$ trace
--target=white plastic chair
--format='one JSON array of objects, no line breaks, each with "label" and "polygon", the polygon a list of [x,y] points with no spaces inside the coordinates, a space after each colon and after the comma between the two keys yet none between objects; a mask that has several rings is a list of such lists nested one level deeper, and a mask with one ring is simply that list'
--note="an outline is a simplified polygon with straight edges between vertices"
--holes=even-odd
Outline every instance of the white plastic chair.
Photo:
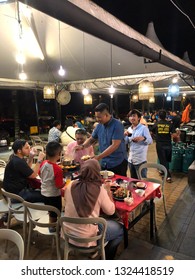
[{"label": "white plastic chair", "polygon": [[[161,185],[161,190],[163,198],[163,202],[165,215],[167,215],[166,207],[166,203],[164,191],[165,184],[167,177],[167,170],[163,165],[156,163],[144,163],[139,167],[138,174],[139,179],[146,181],[157,183]],[[162,171],[164,175],[163,175],[161,179],[159,178],[149,177],[145,178],[141,176],[142,172],[142,170],[146,167],[149,172],[149,169],[156,169],[158,171]]]},{"label": "white plastic chair", "polygon": [[0,229],[0,239],[7,241],[11,241],[12,242],[17,246],[19,253],[19,260],[23,260],[24,258],[24,242],[21,236],[18,232],[11,229]]},{"label": "white plastic chair", "polygon": [[0,167],[4,167],[5,169],[6,165],[6,162],[4,160],[0,159]]},{"label": "white plastic chair", "polygon": [[[18,195],[5,191],[2,187],[2,193],[6,202],[7,202],[8,210],[7,212],[8,214],[7,228],[10,228],[11,226],[11,220],[13,216],[18,222],[22,223],[23,227],[23,237],[25,245],[26,243],[27,224],[30,221],[27,219],[26,221],[24,214],[24,204],[23,206],[24,199]],[[38,219],[41,217],[41,213],[38,211],[34,211],[31,211],[31,215],[32,215],[34,219]],[[43,203],[34,203],[37,205],[43,205]],[[14,199],[14,204],[13,202]]]},{"label": "white plastic chair", "polygon": [[[59,220],[61,216],[61,214],[59,210],[55,207],[47,205],[40,205],[36,204],[25,201],[23,202],[25,209],[25,220],[29,219],[29,229],[28,233],[27,250],[27,257],[29,256],[30,246],[32,234],[33,231],[36,231],[41,234],[54,237],[56,245],[57,257],[59,259],[61,259],[60,248],[59,224]],[[55,212],[57,215],[57,221],[52,223],[49,222],[49,216],[48,212],[50,211]],[[41,214],[41,218],[37,219],[34,218],[32,214],[32,210],[37,210]],[[49,227],[55,227],[56,231],[55,232],[51,232],[49,231]]]},{"label": "white plastic chair", "polygon": [[[65,217],[61,217],[60,219],[60,223],[64,237],[65,242],[64,251],[64,260],[68,260],[68,256],[70,251],[74,251],[74,250],[78,252],[90,254],[88,253],[94,253],[98,252],[101,257],[102,260],[105,260],[105,245],[107,244],[105,241],[105,236],[107,227],[107,223],[105,219],[100,217],[90,218],[85,218],[77,217],[79,218]],[[78,236],[72,235],[67,229],[66,231],[66,227],[63,222],[68,223],[80,225],[83,224],[102,224],[103,228],[102,232],[94,236],[86,238]],[[99,245],[98,243],[96,246],[88,247],[82,247],[74,245],[69,242],[69,240],[72,240],[79,243],[86,243],[94,241],[98,241]]]}]

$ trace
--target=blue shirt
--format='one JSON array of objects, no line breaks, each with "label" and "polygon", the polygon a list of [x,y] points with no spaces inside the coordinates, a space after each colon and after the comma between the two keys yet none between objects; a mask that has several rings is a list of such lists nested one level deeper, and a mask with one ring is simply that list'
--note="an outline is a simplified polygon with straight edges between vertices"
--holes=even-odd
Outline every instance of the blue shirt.
[{"label": "blue shirt", "polygon": [[[130,144],[130,147],[128,161],[133,164],[136,165],[137,165],[143,162],[147,161],[147,156],[148,146],[150,143],[151,145],[153,141],[149,131],[148,127],[144,125],[139,123],[133,130],[131,126],[131,130],[132,136],[127,138]],[[135,142],[132,141],[133,137],[143,136],[147,139],[145,141]]]},{"label": "blue shirt", "polygon": [[124,138],[124,127],[122,123],[118,120],[114,118],[111,118],[109,122],[105,124],[98,124],[94,130],[92,134],[92,138],[98,140],[100,152],[102,153],[105,150],[112,144],[112,140],[121,140],[121,142],[118,148],[112,153],[108,156],[102,159],[101,162],[102,167],[106,168],[107,169],[115,167],[119,165],[123,162],[124,159],[127,159],[127,155]]}]

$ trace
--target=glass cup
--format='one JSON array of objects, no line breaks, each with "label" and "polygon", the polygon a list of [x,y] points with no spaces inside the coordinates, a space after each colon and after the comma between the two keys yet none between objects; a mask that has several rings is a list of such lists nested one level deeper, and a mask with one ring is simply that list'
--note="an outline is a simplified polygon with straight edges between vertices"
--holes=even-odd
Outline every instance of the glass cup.
[{"label": "glass cup", "polygon": [[67,175],[65,176],[66,182],[66,184],[69,184],[70,183],[72,178],[71,179],[71,175]]}]

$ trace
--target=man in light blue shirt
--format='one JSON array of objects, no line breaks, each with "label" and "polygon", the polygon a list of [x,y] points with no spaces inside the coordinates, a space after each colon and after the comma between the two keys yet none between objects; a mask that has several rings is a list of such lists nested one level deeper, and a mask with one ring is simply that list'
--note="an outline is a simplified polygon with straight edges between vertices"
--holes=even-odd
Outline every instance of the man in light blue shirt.
[{"label": "man in light blue shirt", "polygon": [[[152,144],[153,141],[149,131],[148,127],[140,123],[141,115],[141,114],[138,110],[134,109],[133,110],[129,112],[129,120],[131,124],[130,128],[125,133],[126,137],[126,141],[128,141],[130,146],[129,153],[128,162],[130,170],[131,176],[133,178],[139,179],[138,178],[138,172],[137,174],[140,165],[146,162],[147,162],[147,157],[148,145]],[[147,177],[147,170],[143,168],[142,175],[143,177]]]},{"label": "man in light blue shirt", "polygon": [[48,138],[48,142],[53,142],[51,141],[60,142],[60,137],[62,133],[60,130],[61,128],[61,122],[59,120],[55,120],[53,123],[53,127],[49,130]]}]

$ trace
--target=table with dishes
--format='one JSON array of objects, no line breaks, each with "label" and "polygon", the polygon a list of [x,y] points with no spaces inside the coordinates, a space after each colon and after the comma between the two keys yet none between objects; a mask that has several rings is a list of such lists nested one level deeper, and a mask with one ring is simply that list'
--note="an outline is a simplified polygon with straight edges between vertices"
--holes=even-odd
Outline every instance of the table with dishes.
[{"label": "table with dishes", "polygon": [[[127,247],[128,245],[128,230],[132,228],[140,219],[148,213],[150,213],[150,238],[152,239],[154,235],[154,213],[155,209],[154,198],[156,197],[161,198],[160,184],[149,182],[137,180],[133,178],[124,177],[119,175],[111,174],[110,178],[111,180],[110,184],[113,191],[113,197],[115,204],[116,209],[123,222],[124,226],[124,246]],[[147,201],[147,207],[146,207],[139,212],[139,214],[131,219],[129,219],[129,215],[138,207]],[[112,187],[118,185],[117,189]]]}]

